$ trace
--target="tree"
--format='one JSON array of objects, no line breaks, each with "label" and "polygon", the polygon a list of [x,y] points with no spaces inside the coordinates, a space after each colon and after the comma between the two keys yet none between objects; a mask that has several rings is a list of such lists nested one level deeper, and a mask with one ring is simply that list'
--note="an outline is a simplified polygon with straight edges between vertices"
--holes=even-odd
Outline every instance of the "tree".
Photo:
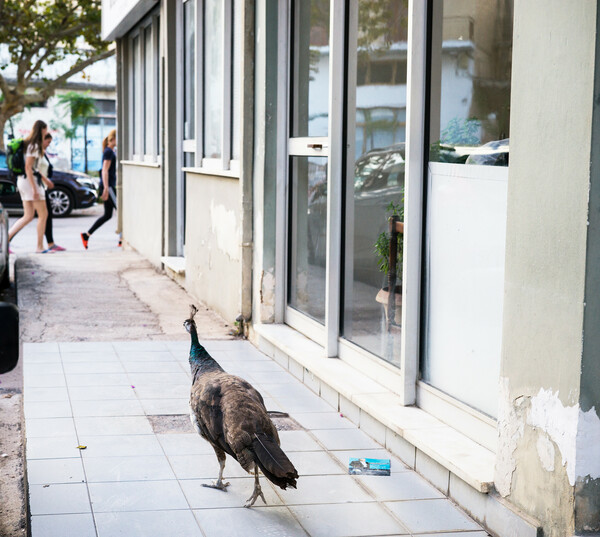
[{"label": "tree", "polygon": [[[109,50],[109,43],[101,41],[101,0],[0,0],[0,42],[3,48],[0,69],[0,149],[4,149],[4,129],[7,121],[13,116],[21,112],[29,105],[47,100],[74,75],[81,72],[87,67],[114,54],[114,50]],[[66,64],[63,70],[53,76],[43,76],[49,66],[60,67],[61,63]]]},{"label": "tree", "polygon": [[84,170],[87,174],[88,169],[87,162],[87,120],[98,113],[94,98],[89,95],[89,92],[81,93],[70,91],[58,97],[58,102],[67,108],[70,118],[70,123],[60,122],[53,122],[52,127],[57,127],[62,130],[66,138],[70,141],[71,149],[71,166],[73,166],[73,152],[72,143],[77,131],[78,127],[83,126],[84,132]]}]

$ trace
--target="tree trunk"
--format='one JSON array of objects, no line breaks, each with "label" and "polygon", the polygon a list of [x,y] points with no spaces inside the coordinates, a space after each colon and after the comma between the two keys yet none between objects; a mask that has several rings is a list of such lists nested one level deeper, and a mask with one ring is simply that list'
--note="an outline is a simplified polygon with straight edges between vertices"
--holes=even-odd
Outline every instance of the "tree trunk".
[{"label": "tree trunk", "polygon": [[6,124],[7,120],[8,119],[1,114],[0,115],[0,134],[1,132],[0,141],[0,151],[4,151],[6,150],[5,146],[4,135],[4,131]]}]

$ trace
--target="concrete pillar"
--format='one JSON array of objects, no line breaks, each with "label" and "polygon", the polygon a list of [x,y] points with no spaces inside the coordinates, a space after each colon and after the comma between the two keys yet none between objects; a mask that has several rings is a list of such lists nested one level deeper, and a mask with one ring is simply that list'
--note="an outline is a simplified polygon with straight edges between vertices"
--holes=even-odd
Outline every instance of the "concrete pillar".
[{"label": "concrete pillar", "polygon": [[600,530],[599,510],[600,498],[600,366],[598,361],[600,308],[600,184],[600,130],[597,71],[597,6],[594,0],[567,2],[560,0],[515,0],[509,173],[503,337],[499,415],[499,446],[496,469],[496,487],[501,494],[542,523],[545,536],[560,537]]}]

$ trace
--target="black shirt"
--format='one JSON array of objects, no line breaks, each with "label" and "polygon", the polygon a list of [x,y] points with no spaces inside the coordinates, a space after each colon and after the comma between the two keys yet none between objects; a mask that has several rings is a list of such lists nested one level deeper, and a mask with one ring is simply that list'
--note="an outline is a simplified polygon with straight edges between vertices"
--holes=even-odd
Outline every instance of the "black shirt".
[{"label": "black shirt", "polygon": [[116,155],[114,151],[108,146],[104,151],[102,159],[102,167],[104,167],[104,160],[110,160],[110,166],[108,172],[109,187],[116,188]]}]

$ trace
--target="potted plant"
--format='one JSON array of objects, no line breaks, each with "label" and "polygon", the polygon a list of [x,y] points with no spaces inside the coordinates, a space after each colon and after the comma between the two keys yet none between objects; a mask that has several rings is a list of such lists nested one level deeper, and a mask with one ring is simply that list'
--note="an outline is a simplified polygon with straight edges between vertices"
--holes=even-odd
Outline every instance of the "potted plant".
[{"label": "potted plant", "polygon": [[[374,245],[378,266],[385,276],[384,287],[377,292],[376,301],[383,304],[387,326],[401,325],[402,302],[403,231],[404,208],[402,203],[391,202],[386,209],[390,228],[379,235]],[[389,294],[390,284],[392,284],[393,292]],[[389,264],[395,258],[395,263]],[[391,241],[395,239],[395,244]],[[394,257],[393,250],[396,252]],[[389,254],[392,249],[392,255]]]}]

